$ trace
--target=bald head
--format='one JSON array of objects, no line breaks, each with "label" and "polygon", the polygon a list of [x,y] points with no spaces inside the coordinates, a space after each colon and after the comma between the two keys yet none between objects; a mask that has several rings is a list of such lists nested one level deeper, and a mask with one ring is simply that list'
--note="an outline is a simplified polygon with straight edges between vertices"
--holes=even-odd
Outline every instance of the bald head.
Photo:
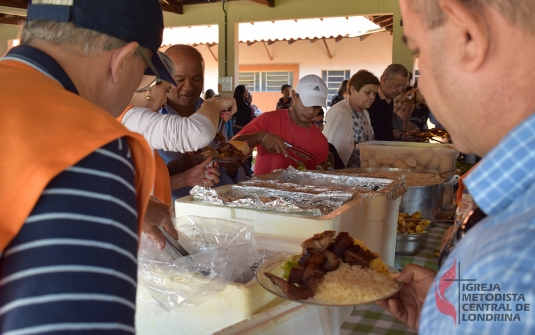
[{"label": "bald head", "polygon": [[189,110],[185,114],[190,115],[195,112],[195,103],[202,93],[204,82],[204,61],[202,55],[193,47],[186,45],[173,45],[164,52],[174,61],[176,72],[174,78],[178,87],[173,87],[168,94],[168,104],[180,113],[178,109]]}]

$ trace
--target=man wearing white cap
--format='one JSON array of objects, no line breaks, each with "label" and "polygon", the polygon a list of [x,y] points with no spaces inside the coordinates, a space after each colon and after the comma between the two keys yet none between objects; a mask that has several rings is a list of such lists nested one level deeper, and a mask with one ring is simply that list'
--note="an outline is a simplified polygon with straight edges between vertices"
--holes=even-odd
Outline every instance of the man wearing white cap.
[{"label": "man wearing white cap", "polygon": [[328,141],[318,128],[314,126],[312,120],[326,105],[328,90],[322,79],[315,75],[307,75],[300,79],[296,88],[292,93],[293,104],[289,110],[280,110],[264,113],[255,119],[241,130],[233,139],[248,142],[250,148],[257,147],[258,151],[254,171],[256,175],[266,174],[276,169],[292,166],[297,167],[301,166],[314,171],[316,166],[326,161],[328,154]]}]

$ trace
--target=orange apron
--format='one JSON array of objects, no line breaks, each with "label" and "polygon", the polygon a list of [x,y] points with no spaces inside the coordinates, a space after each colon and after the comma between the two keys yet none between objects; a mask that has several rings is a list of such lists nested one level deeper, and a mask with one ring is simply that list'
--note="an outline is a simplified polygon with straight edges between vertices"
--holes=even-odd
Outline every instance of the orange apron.
[{"label": "orange apron", "polygon": [[[157,150],[153,150],[153,153],[155,165],[155,169],[154,184],[153,195],[163,202],[169,206],[171,206],[172,201],[171,194],[169,171],[165,162],[158,153]],[[136,106],[129,105],[121,114],[117,119],[121,123],[126,112]]]},{"label": "orange apron", "polygon": [[0,108],[0,250],[4,250],[7,245],[18,233],[40,197],[42,192],[53,178],[97,149],[112,141],[122,137],[126,138],[130,147],[135,168],[135,182],[137,201],[139,234],[152,188],[154,169],[154,162],[148,145],[141,135],[130,132],[109,114],[77,95],[67,91],[56,81],[27,65],[17,61],[6,60],[0,62],[0,92],[3,103]]}]

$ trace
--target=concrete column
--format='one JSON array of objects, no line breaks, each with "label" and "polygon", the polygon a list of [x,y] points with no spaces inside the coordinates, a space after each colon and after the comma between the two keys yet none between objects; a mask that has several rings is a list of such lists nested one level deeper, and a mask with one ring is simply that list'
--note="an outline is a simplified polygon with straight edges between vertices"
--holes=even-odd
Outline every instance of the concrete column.
[{"label": "concrete column", "polygon": [[401,21],[401,16],[399,12],[394,12],[393,24],[393,40],[392,57],[393,63],[403,64],[412,74],[414,67],[414,58],[409,50],[402,40],[403,32],[403,27],[400,25]]}]

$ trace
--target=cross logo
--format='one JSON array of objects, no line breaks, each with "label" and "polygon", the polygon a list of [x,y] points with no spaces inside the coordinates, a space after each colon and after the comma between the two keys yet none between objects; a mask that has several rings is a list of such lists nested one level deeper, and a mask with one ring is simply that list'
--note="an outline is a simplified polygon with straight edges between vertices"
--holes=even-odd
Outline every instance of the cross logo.
[{"label": "cross logo", "polygon": [[[457,262],[454,258],[452,266],[448,270],[439,280],[438,287],[435,280],[435,300],[437,308],[442,314],[448,315],[452,317],[454,321],[455,325],[460,324],[461,312],[460,306],[461,282],[475,282],[477,279],[461,279],[461,271],[460,262]],[[446,291],[454,282],[458,282],[459,300],[459,305],[457,309],[445,296]]]}]

